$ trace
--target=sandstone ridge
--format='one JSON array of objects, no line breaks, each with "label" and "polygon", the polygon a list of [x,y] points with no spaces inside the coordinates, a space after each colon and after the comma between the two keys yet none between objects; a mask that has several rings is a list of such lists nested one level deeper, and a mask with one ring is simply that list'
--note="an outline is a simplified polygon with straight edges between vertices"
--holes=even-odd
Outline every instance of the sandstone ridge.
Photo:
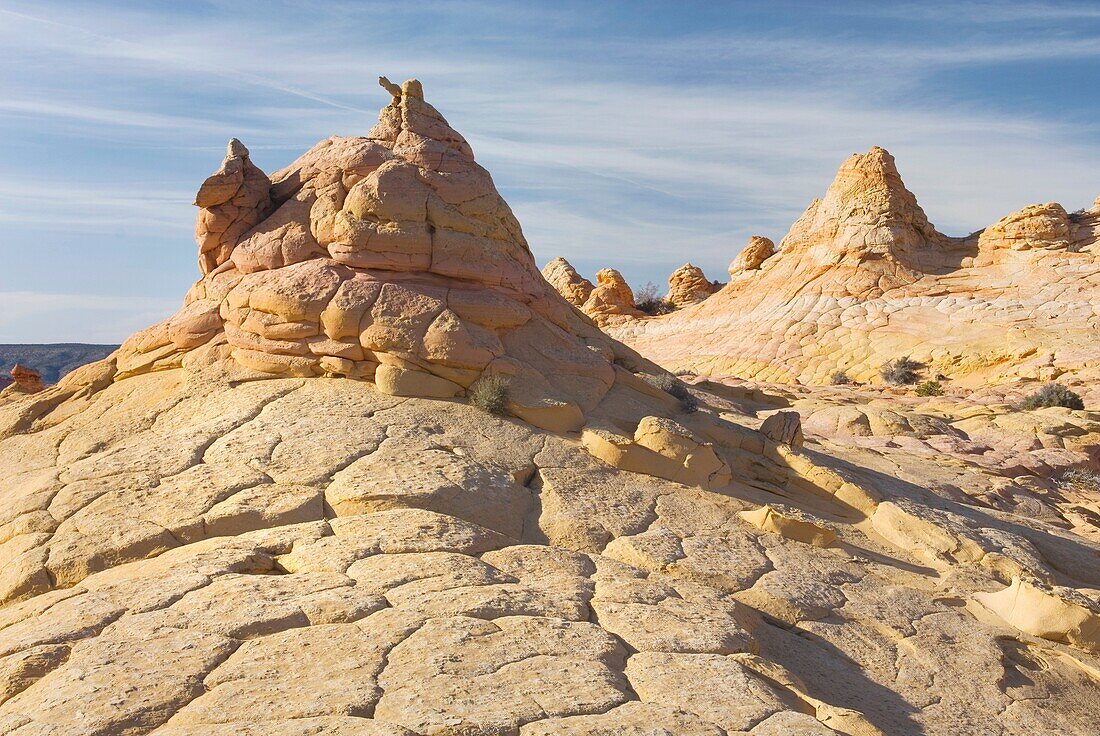
[{"label": "sandstone ridge", "polygon": [[641,320],[620,320],[609,326],[609,333],[670,369],[782,383],[824,384],[838,370],[856,381],[878,381],[878,369],[888,361],[906,355],[926,365],[928,376],[942,375],[970,386],[1060,378],[1085,385],[1097,377],[1100,352],[1100,259],[1095,251],[1100,231],[1100,206],[1070,214],[1056,203],[1029,206],[968,237],[947,237],[936,230],[901,179],[892,156],[880,147],[847,159],[822,199],[813,201],[774,250],[767,238],[754,238],[730,267],[731,280],[718,294],[667,316]]}]

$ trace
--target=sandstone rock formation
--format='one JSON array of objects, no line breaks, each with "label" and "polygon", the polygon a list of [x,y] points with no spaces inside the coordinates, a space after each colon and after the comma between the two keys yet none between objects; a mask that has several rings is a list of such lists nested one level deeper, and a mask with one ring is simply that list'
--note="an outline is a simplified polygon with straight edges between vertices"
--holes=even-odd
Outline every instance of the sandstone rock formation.
[{"label": "sandstone rock formation", "polygon": [[658,318],[615,322],[609,333],[670,369],[783,383],[827,384],[831,375],[840,370],[856,381],[879,382],[878,369],[886,362],[906,355],[926,365],[928,378],[940,374],[969,387],[1017,381],[1059,380],[1087,385],[1100,378],[1100,259],[1095,251],[1100,231],[1100,206],[1071,215],[1056,203],[1028,207],[973,235],[956,239],[938,233],[902,182],[890,153],[874,148],[846,160],[823,199],[812,202],[771,255],[768,241],[754,239],[731,266],[731,281],[722,291],[701,303]]},{"label": "sandstone rock formation", "polygon": [[[650,382],[659,369],[601,333],[539,277],[517,224],[462,140],[424,100],[417,82],[383,83],[394,99],[367,138],[330,139],[269,180],[268,200],[251,173],[259,215],[229,208],[248,179],[239,148],[199,199],[218,245],[202,250],[208,269],[180,313],[44,390],[0,404],[0,732],[18,735],[299,736],[318,734],[425,736],[976,734],[1088,733],[1100,703],[1092,618],[1100,576],[1100,546],[1055,520],[976,503],[965,492],[989,475],[976,463],[930,461],[893,465],[897,448],[846,444],[810,432],[813,406],[793,407],[808,420],[801,448],[789,398],[757,389],[742,395],[726,384],[695,383],[696,412]],[[463,389],[487,373],[508,375],[511,417],[490,416],[466,402]],[[1003,591],[1023,586],[1044,608],[1038,617],[1013,609]],[[228,237],[229,225],[256,217],[252,228]]]},{"label": "sandstone rock formation", "polygon": [[796,450],[802,446],[804,440],[800,416],[797,412],[787,411],[780,411],[767,417],[761,425],[760,432],[766,437],[778,443],[787,445]]},{"label": "sandstone rock formation", "polygon": [[772,240],[763,236],[752,236],[747,244],[729,266],[728,271],[731,278],[736,278],[743,273],[759,269],[765,260],[775,254],[775,247]]},{"label": "sandstone rock formation", "polygon": [[566,301],[576,307],[600,326],[605,326],[634,318],[645,317],[644,313],[637,309],[633,292],[622,275],[617,270],[609,268],[597,272],[597,285],[593,286],[591,282],[584,278],[561,256],[546,264],[542,271],[543,277]]},{"label": "sandstone rock formation", "polygon": [[5,385],[0,393],[0,400],[17,395],[37,393],[45,388],[38,372],[20,365],[16,364],[10,372],[11,379],[10,383]]},{"label": "sandstone rock formation", "polygon": [[558,256],[543,267],[542,274],[546,281],[571,304],[579,308],[583,306],[595,288],[591,282],[580,275],[567,260]]},{"label": "sandstone rock formation", "polygon": [[665,299],[678,308],[704,300],[719,289],[716,285],[707,279],[702,269],[690,263],[686,263],[671,274],[668,280],[669,290]]},{"label": "sandstone rock formation", "polygon": [[[196,231],[204,277],[192,288],[180,313],[128,339],[116,359],[120,377],[228,358],[238,379],[334,375],[374,381],[383,392],[399,396],[451,397],[460,395],[482,375],[499,374],[509,378],[510,412],[526,420],[551,429],[577,429],[614,382],[614,360],[637,360],[581,318],[540,276],[517,222],[486,171],[475,162],[468,144],[424,98],[414,79],[402,88],[383,82],[394,98],[367,137],[326,139],[269,180],[249,160],[245,146],[232,140],[221,168],[202,185],[195,203],[201,208]],[[606,314],[631,314],[628,286],[603,277],[592,308]]]},{"label": "sandstone rock formation", "polygon": [[645,315],[635,307],[633,292],[621,274],[613,268],[605,268],[596,273],[597,283],[581,307],[582,311],[590,317],[600,326],[606,326],[630,318],[637,318]]}]

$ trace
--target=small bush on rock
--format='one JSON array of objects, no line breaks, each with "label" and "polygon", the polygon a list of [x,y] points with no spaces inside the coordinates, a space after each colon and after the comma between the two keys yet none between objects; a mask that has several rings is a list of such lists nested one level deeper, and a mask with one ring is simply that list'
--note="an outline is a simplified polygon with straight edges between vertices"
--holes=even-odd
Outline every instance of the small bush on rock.
[{"label": "small bush on rock", "polygon": [[650,281],[644,286],[639,288],[635,294],[635,307],[646,314],[653,316],[670,313],[676,310],[676,306],[669,302],[658,295],[658,287]]},{"label": "small bush on rock", "polygon": [[1055,481],[1058,487],[1064,490],[1074,490],[1096,492],[1100,492],[1100,473],[1086,468],[1073,468],[1062,473]]},{"label": "small bush on rock", "polygon": [[690,392],[686,384],[670,374],[660,374],[653,376],[647,376],[646,380],[652,385],[679,400],[682,409],[687,413],[698,411],[698,401]]},{"label": "small bush on rock", "polygon": [[922,369],[922,364],[907,357],[902,357],[885,364],[880,368],[880,375],[886,383],[897,385],[908,385],[918,382],[918,370]]},{"label": "small bush on rock", "polygon": [[508,381],[505,377],[497,375],[489,375],[481,378],[471,386],[468,392],[468,396],[470,403],[485,412],[497,416],[504,416],[508,394]]},{"label": "small bush on rock", "polygon": [[942,396],[944,393],[943,388],[939,381],[930,381],[932,380],[921,383],[916,390],[916,394],[923,397],[936,396]]},{"label": "small bush on rock", "polygon": [[1072,409],[1083,409],[1084,405],[1080,396],[1075,392],[1056,382],[1046,384],[1039,390],[1026,397],[1020,404],[1020,408],[1024,410],[1031,410],[1049,407],[1062,407]]},{"label": "small bush on rock", "polygon": [[837,371],[830,375],[830,381],[831,385],[850,385],[852,382],[845,372],[841,371]]}]

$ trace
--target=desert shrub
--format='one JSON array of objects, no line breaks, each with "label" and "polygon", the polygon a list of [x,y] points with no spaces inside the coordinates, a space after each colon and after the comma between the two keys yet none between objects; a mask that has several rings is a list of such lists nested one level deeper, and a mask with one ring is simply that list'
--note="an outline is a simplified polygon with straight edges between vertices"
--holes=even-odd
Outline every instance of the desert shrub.
[{"label": "desert shrub", "polygon": [[916,394],[923,397],[934,396],[942,396],[944,393],[943,387],[939,381],[928,380],[921,383],[916,389]]},{"label": "desert shrub", "polygon": [[647,376],[646,380],[652,385],[679,400],[682,409],[687,413],[695,412],[698,408],[698,401],[690,392],[686,384],[670,374],[660,374],[653,376]]},{"label": "desert shrub", "polygon": [[1079,223],[1083,221],[1087,213],[1086,209],[1082,208],[1075,211],[1068,213],[1068,218],[1070,222],[1075,223]]},{"label": "desert shrub", "polygon": [[669,313],[675,311],[675,306],[670,302],[659,296],[658,287],[651,282],[649,282],[635,291],[635,307],[646,314],[654,316]]},{"label": "desert shrub", "polygon": [[489,375],[481,378],[471,386],[468,392],[468,396],[470,403],[485,412],[497,416],[504,416],[508,394],[508,381],[505,377],[497,375]]},{"label": "desert shrub", "polygon": [[884,364],[880,369],[880,376],[888,383],[896,385],[908,385],[918,382],[918,370],[922,369],[922,364],[907,357],[902,357]]},{"label": "desert shrub", "polygon": [[1055,481],[1058,487],[1065,490],[1079,490],[1095,492],[1100,492],[1100,473],[1086,468],[1073,468],[1062,473]]},{"label": "desert shrub", "polygon": [[1062,407],[1072,409],[1083,409],[1084,405],[1081,396],[1057,382],[1046,383],[1041,389],[1024,398],[1020,405],[1021,410],[1030,410],[1049,407]]},{"label": "desert shrub", "polygon": [[852,382],[845,372],[841,371],[836,371],[830,375],[830,385],[850,385]]}]

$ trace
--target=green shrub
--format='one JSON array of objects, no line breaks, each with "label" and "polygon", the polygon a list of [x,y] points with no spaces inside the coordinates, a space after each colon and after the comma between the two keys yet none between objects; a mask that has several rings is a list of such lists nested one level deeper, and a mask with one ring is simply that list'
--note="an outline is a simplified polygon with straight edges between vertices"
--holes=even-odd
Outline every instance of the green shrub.
[{"label": "green shrub", "polygon": [[485,412],[497,416],[504,416],[508,395],[508,381],[505,377],[497,375],[489,375],[481,378],[468,389],[468,396],[470,403]]},{"label": "green shrub", "polygon": [[831,385],[850,385],[852,382],[845,372],[841,371],[837,371],[830,375],[830,381]]},{"label": "green shrub", "polygon": [[917,382],[919,377],[917,371],[923,368],[922,364],[907,357],[902,357],[885,364],[880,368],[880,375],[886,383],[897,385],[909,385]]},{"label": "green shrub", "polygon": [[1057,382],[1046,383],[1041,389],[1024,398],[1020,405],[1021,410],[1030,410],[1049,407],[1062,407],[1072,409],[1083,409],[1084,405],[1081,396]]},{"label": "green shrub", "polygon": [[934,396],[942,396],[944,393],[943,387],[939,381],[928,380],[922,383],[916,388],[916,394],[923,397]]},{"label": "green shrub", "polygon": [[666,373],[653,376],[646,376],[646,380],[652,385],[678,399],[684,412],[692,413],[698,410],[698,401],[685,384],[674,376]]},{"label": "green shrub", "polygon": [[659,296],[657,286],[651,282],[635,291],[635,307],[646,314],[653,316],[671,313],[676,309],[675,305]]}]

